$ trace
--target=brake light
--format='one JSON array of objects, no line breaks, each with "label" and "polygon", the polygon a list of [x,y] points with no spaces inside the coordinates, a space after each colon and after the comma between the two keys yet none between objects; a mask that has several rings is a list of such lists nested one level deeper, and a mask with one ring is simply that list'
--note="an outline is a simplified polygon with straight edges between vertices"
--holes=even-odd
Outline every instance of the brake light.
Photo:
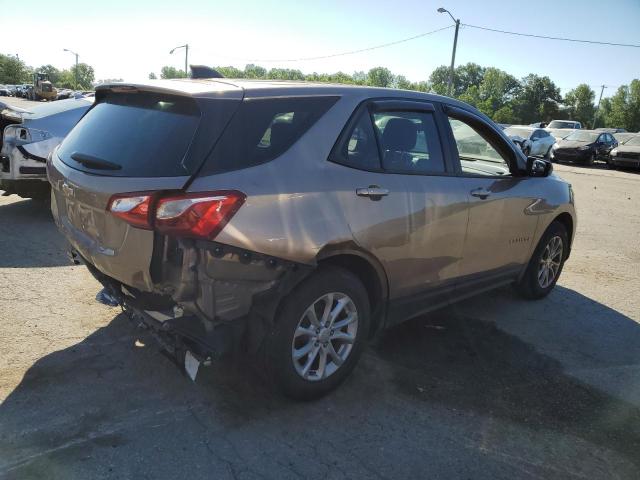
[{"label": "brake light", "polygon": [[149,230],[153,229],[161,233],[192,238],[212,239],[217,235],[243,204],[246,197],[243,193],[236,191],[207,192],[176,194],[162,197],[152,193],[133,193],[115,196],[110,199],[108,209],[111,213],[136,227]]},{"label": "brake light", "polygon": [[149,215],[152,196],[151,194],[127,194],[123,195],[116,195],[111,198],[107,209],[108,211],[132,225],[139,228],[151,230],[152,228]]},{"label": "brake light", "polygon": [[246,198],[243,193],[236,191],[219,191],[215,192],[184,194],[160,198],[156,206],[154,227],[158,232],[180,236],[195,238],[212,239],[217,235],[243,204]]}]

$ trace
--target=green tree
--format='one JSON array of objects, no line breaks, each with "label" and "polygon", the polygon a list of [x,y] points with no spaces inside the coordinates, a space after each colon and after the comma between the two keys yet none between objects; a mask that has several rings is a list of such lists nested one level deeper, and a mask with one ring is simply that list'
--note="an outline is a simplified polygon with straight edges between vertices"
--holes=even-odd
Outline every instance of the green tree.
[{"label": "green tree", "polygon": [[628,122],[625,127],[629,131],[637,132],[640,131],[640,79],[633,79],[629,85],[628,104]]},{"label": "green tree", "polygon": [[160,79],[169,79],[186,78],[187,76],[184,70],[177,69],[171,66],[163,66],[160,73]]},{"label": "green tree", "polygon": [[411,87],[415,86],[403,75],[399,75],[395,77],[395,78],[393,86],[395,88],[409,90],[414,88]]},{"label": "green tree", "polygon": [[384,67],[376,67],[369,70],[367,74],[366,84],[371,86],[382,87],[390,87],[394,80],[394,76],[390,70]]},{"label": "green tree", "polygon": [[241,70],[235,67],[231,66],[228,66],[224,67],[215,67],[215,69],[225,77],[228,78],[244,78],[244,72]]},{"label": "green tree", "polygon": [[522,79],[522,86],[514,100],[515,113],[517,118],[520,123],[527,124],[540,121],[548,121],[555,117],[559,110],[559,104],[562,100],[559,89],[547,76],[543,77],[534,74],[530,74]]},{"label": "green tree", "polygon": [[255,64],[249,64],[245,66],[244,73],[244,78],[258,79],[262,79],[266,78],[267,71],[264,67],[253,65]]},{"label": "green tree", "polygon": [[[485,69],[479,65],[474,63],[468,63],[454,68],[453,83],[453,89],[452,96],[458,98],[472,86],[479,86],[484,76]],[[450,67],[442,65],[436,68],[429,77],[429,81],[433,92],[440,95],[447,95],[448,91],[448,86],[450,71]]]},{"label": "green tree", "polygon": [[[482,80],[479,87],[478,94],[480,101],[477,107],[485,114],[492,116],[512,101],[519,92],[521,87],[520,82],[513,76],[497,68],[490,67],[485,69]],[[510,122],[501,122],[505,124]]]},{"label": "green tree", "polygon": [[566,94],[563,102],[567,110],[568,118],[571,119],[580,121],[584,127],[588,126],[590,127],[593,121],[595,110],[594,102],[595,98],[595,92],[586,84],[580,84],[574,89],[570,91]]},{"label": "green tree", "polygon": [[275,68],[271,68],[266,74],[266,78],[270,79],[285,80],[304,80],[305,78],[304,74],[299,70],[289,69]]},{"label": "green tree", "polygon": [[20,84],[30,82],[32,72],[30,68],[25,65],[25,63],[16,56],[6,55],[0,54],[0,83],[5,84]]},{"label": "green tree", "polygon": [[474,63],[467,63],[456,68],[454,72],[455,83],[454,94],[457,97],[468,89],[473,86],[479,87],[483,80],[485,73],[485,69],[479,65]]},{"label": "green tree", "polygon": [[[430,74],[429,80],[430,90],[435,93],[441,95],[446,95],[448,86],[449,74],[450,69],[446,66],[439,66]],[[454,69],[454,84],[457,77]]]},{"label": "green tree", "polygon": [[610,106],[608,114],[604,118],[604,123],[606,127],[619,128],[626,128],[629,122],[628,108],[629,88],[626,84],[619,87],[615,94],[610,99]]},{"label": "green tree", "polygon": [[365,85],[367,81],[367,74],[363,71],[357,71],[352,74],[353,81],[354,83],[358,85]]},{"label": "green tree", "polygon": [[[85,63],[79,63],[77,66],[78,75],[77,76],[77,88],[81,90],[87,90],[92,89],[95,78],[94,69],[89,65]],[[74,65],[71,69],[63,70],[59,73],[58,82],[58,87],[69,88],[73,89],[76,88],[76,66]]]},{"label": "green tree", "polygon": [[57,86],[60,80],[61,75],[61,71],[52,65],[48,64],[49,65],[44,65],[35,70],[37,72],[44,73],[48,74],[51,82],[54,86]]},{"label": "green tree", "polygon": [[150,72],[152,73],[149,73],[148,78],[152,80],[158,79],[157,78],[157,77],[155,73],[154,72]]}]

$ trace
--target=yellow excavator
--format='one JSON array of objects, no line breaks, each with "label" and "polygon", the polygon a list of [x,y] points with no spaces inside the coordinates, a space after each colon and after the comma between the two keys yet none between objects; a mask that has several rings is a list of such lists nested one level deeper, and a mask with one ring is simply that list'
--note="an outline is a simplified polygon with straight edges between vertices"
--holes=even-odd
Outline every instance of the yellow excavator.
[{"label": "yellow excavator", "polygon": [[34,100],[40,100],[44,99],[50,101],[57,99],[57,90],[52,84],[49,79],[49,75],[45,73],[37,72],[33,74],[33,89],[29,93],[29,99]]}]

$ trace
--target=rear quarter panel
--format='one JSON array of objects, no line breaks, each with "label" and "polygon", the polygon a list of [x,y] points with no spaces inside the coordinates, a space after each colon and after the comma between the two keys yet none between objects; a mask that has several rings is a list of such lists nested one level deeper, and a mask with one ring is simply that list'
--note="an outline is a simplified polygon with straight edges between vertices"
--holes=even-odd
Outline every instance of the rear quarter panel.
[{"label": "rear quarter panel", "polygon": [[195,178],[188,190],[193,192],[232,189],[239,190],[247,195],[246,202],[216,238],[217,242],[301,263],[312,264],[321,248],[329,244],[353,240],[349,227],[343,214],[332,177],[332,165],[326,160],[345,123],[361,99],[356,97],[343,97],[297,142],[281,156],[270,162],[244,169]]}]

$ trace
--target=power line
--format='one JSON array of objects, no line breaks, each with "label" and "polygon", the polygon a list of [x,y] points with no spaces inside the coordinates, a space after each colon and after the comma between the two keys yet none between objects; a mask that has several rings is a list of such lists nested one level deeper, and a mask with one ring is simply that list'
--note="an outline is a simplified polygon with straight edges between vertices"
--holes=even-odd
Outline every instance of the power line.
[{"label": "power line", "polygon": [[410,41],[430,35],[453,27],[453,24],[445,27],[434,30],[391,42],[361,49],[325,55],[311,57],[307,57],[288,59],[232,59],[234,60],[238,60],[250,62],[262,62],[266,63],[283,62],[290,62],[307,61],[325,59],[355,54],[392,46]]},{"label": "power line", "polygon": [[575,39],[562,37],[558,37],[539,35],[516,32],[502,30],[467,24],[462,24],[466,27],[506,34],[520,36],[544,39],[564,41],[580,43],[597,44],[601,45],[616,46],[627,47],[640,48],[640,44],[628,44],[608,42],[596,41],[580,39]]}]

